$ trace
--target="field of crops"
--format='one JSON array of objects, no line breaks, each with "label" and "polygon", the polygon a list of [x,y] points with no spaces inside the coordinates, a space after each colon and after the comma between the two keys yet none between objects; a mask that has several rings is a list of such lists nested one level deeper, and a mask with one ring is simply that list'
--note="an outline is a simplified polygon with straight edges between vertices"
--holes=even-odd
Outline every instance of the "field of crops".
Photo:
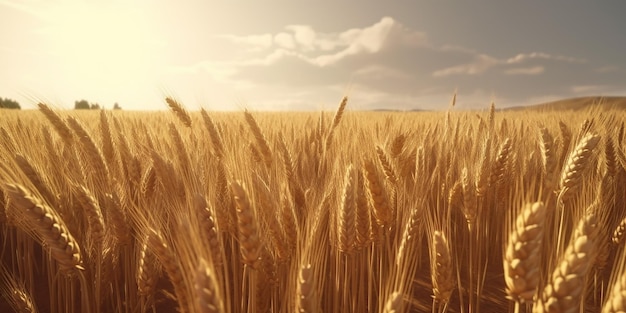
[{"label": "field of crops", "polygon": [[169,112],[61,111],[40,103],[38,111],[0,111],[0,312],[337,312],[624,312],[626,308],[626,264],[622,237],[625,225],[624,111],[595,107],[581,111],[496,111],[464,112],[453,110],[426,113],[353,112],[344,98],[336,112],[289,113],[187,111],[181,103],[168,98]]}]

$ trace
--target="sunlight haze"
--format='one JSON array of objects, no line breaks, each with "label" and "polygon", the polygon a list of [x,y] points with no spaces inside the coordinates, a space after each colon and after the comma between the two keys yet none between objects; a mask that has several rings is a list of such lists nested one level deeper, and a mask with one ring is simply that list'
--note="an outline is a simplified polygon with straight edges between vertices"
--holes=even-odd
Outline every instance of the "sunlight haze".
[{"label": "sunlight haze", "polygon": [[626,11],[626,3],[618,1],[549,1],[503,2],[494,0],[462,1],[345,1],[341,2],[245,1],[70,1],[0,0],[0,96],[17,100],[24,109],[34,108],[39,100],[60,108],[73,108],[74,101],[84,99],[110,109],[116,101],[125,110],[156,110],[168,108],[162,98],[172,95],[192,110],[202,107],[213,110],[309,110],[334,109],[343,95],[349,95],[351,109],[445,109],[456,89],[459,108],[487,108],[492,100],[499,107],[525,105],[570,97],[626,95],[626,23],[621,15]]}]

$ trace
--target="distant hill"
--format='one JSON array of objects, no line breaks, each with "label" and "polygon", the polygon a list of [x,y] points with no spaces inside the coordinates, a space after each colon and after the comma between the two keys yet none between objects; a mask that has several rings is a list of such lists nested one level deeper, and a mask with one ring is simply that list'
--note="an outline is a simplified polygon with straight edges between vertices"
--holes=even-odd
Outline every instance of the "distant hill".
[{"label": "distant hill", "polygon": [[594,105],[600,105],[608,107],[606,108],[626,109],[626,97],[611,96],[607,97],[593,96],[591,97],[584,97],[564,99],[550,102],[527,106],[514,107],[505,109],[506,110],[528,110],[549,111],[568,110],[575,111],[582,110]]}]

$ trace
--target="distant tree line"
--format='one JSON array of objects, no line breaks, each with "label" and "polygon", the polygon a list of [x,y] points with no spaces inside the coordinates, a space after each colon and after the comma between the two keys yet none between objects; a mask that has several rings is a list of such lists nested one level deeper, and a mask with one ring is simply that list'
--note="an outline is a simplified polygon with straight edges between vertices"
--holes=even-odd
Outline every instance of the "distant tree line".
[{"label": "distant tree line", "polygon": [[[19,103],[13,99],[0,97],[0,109],[22,109]],[[86,109],[95,110],[104,109],[97,103],[90,103],[85,99],[79,101],[75,101],[75,105],[74,109]],[[114,110],[122,110],[121,106],[116,102],[113,107]]]},{"label": "distant tree line", "polygon": [[[91,104],[86,100],[83,99],[79,101],[75,101],[75,105],[74,109],[79,110],[95,110],[104,109],[97,103],[91,103]],[[113,107],[114,110],[121,110],[121,108],[117,102],[116,102]]]},{"label": "distant tree line", "polygon": [[18,102],[14,100],[7,98],[1,98],[0,96],[0,108],[13,109],[21,109],[21,108]]}]

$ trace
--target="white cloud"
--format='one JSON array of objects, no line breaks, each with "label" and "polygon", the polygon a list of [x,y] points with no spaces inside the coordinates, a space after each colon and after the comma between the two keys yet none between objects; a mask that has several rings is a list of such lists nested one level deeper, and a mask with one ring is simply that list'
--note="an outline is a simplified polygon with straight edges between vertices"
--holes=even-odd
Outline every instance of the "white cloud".
[{"label": "white cloud", "polygon": [[381,80],[386,79],[409,79],[410,75],[398,69],[377,65],[370,65],[372,66],[367,66],[360,69],[354,72],[354,75],[357,76],[366,77],[372,79],[377,79]]},{"label": "white cloud", "polygon": [[505,70],[505,74],[510,75],[537,75],[543,73],[546,69],[542,66],[533,66],[535,67],[517,68],[513,68]]},{"label": "white cloud", "polygon": [[435,71],[433,74],[434,77],[443,77],[451,75],[458,75],[462,74],[471,75],[481,74],[500,62],[496,59],[487,55],[482,54],[477,56],[475,61],[471,63],[450,67]]},{"label": "white cloud", "polygon": [[535,59],[552,60],[564,62],[569,63],[586,63],[586,60],[578,58],[560,55],[551,55],[546,53],[538,52],[533,52],[529,53],[522,53],[515,56],[506,60],[506,64],[519,64],[531,60]]},{"label": "white cloud", "polygon": [[293,49],[297,46],[296,45],[294,38],[292,35],[287,33],[282,32],[277,34],[274,37],[274,43],[279,47],[287,49]]},{"label": "white cloud", "polygon": [[[290,25],[285,28],[288,32],[281,32],[273,36],[269,34],[243,36],[231,35],[220,35],[219,37],[238,44],[249,45],[251,51],[260,51],[270,48],[273,42],[278,47],[271,53],[273,61],[278,56],[295,56],[311,64],[322,67],[333,65],[345,58],[360,54],[374,54],[391,45],[419,46],[427,43],[425,34],[408,29],[390,17],[385,17],[376,23],[370,26],[362,28],[354,28],[338,33],[318,33],[311,26],[303,25]],[[295,53],[284,53],[283,49],[295,50]],[[318,53],[316,55],[308,56],[304,54]],[[264,64],[272,64],[267,62],[260,62]]]},{"label": "white cloud", "polygon": [[[484,54],[478,54],[472,51],[452,46],[444,46],[444,51],[456,51],[468,54],[474,54],[474,60],[469,63],[449,67],[437,70],[431,74],[435,77],[444,77],[452,75],[473,75],[482,74],[494,67],[504,67],[512,65],[517,65],[531,62],[544,61],[579,64],[583,64],[588,61],[578,58],[559,55],[552,55],[545,53],[537,52],[525,53],[521,53],[506,59],[500,59]],[[504,73],[510,75],[535,75],[542,74],[545,70],[545,66],[536,65],[531,67],[521,67],[504,69]]]},{"label": "white cloud", "polygon": [[287,30],[293,32],[294,36],[296,42],[306,50],[313,50],[316,39],[316,33],[311,26],[305,25],[291,25],[286,27]]},{"label": "white cloud", "polygon": [[[496,95],[501,107],[524,104],[529,104],[529,95],[536,95],[535,100],[561,93],[562,97],[574,96],[583,89],[570,87],[607,84],[608,76],[604,76],[586,59],[561,54],[532,51],[495,57],[489,50],[481,51],[451,43],[435,43],[423,32],[409,28],[390,17],[385,17],[368,26],[351,28],[334,32],[320,32],[308,25],[290,25],[275,33],[252,36],[237,36],[236,42],[254,47],[258,50],[236,55],[227,62],[224,78],[232,82],[246,82],[250,90],[265,94],[269,88],[279,88],[298,90],[329,91],[328,86],[354,86],[353,90],[362,96],[355,98],[366,108],[384,107],[386,100],[388,105],[409,109],[418,107],[430,109],[447,105],[452,91],[460,87],[459,100],[464,98],[463,108],[487,108],[491,98]],[[602,69],[611,73],[611,82],[617,81],[621,77],[613,68]],[[236,37],[228,34],[229,41]],[[275,103],[284,103],[274,98]]]}]

